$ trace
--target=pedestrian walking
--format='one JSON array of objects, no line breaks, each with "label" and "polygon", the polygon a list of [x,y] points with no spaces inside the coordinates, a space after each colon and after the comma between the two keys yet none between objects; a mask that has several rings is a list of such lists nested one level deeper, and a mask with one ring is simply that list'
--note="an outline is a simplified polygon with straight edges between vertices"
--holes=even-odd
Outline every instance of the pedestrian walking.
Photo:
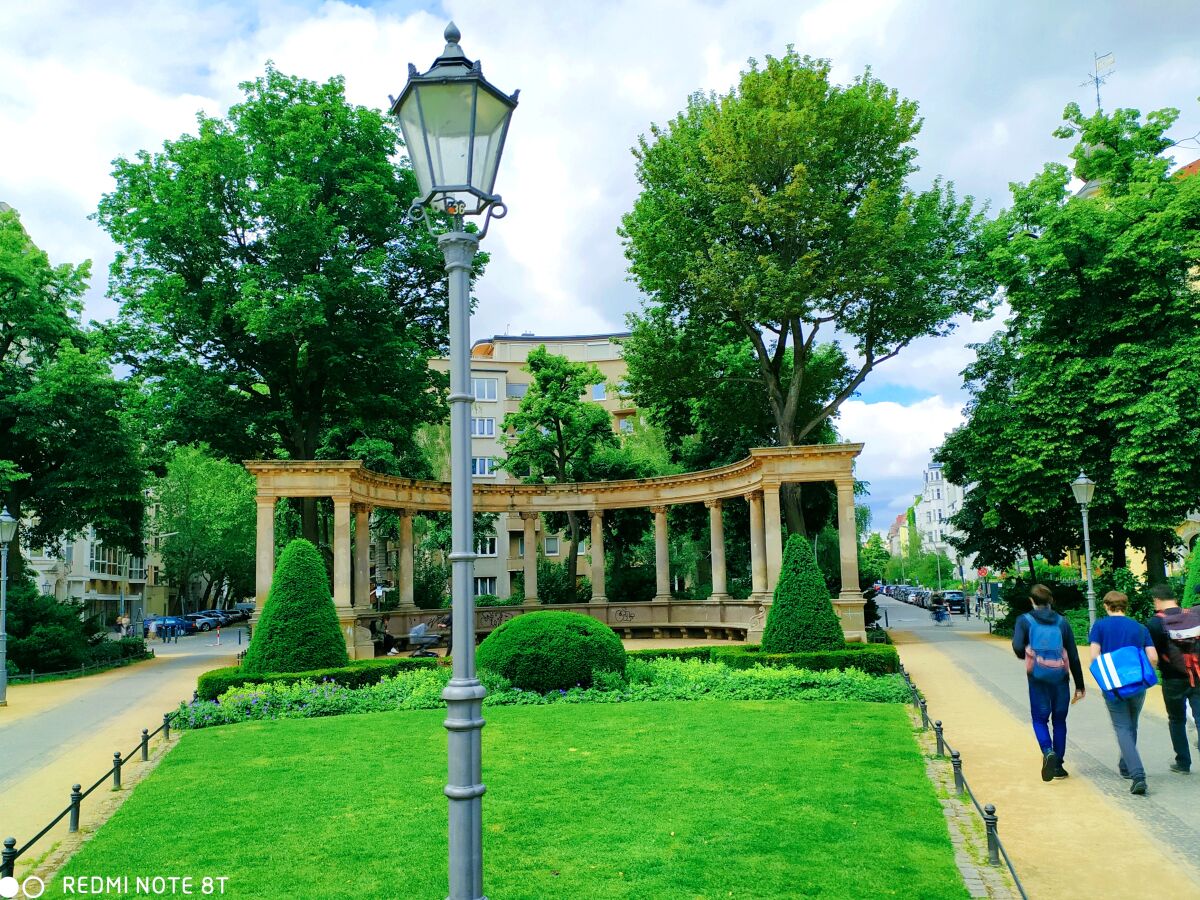
[{"label": "pedestrian walking", "polygon": [[1158,657],[1147,627],[1127,616],[1129,602],[1126,594],[1110,590],[1102,599],[1107,615],[1095,622],[1089,635],[1093,672],[1101,686],[1120,753],[1118,766],[1121,776],[1131,780],[1130,793],[1144,796],[1148,791],[1144,766],[1137,748],[1138,723],[1148,687],[1155,683],[1153,667]]},{"label": "pedestrian walking", "polygon": [[152,640],[158,636],[158,621],[155,619],[151,619],[147,626],[147,631],[148,637]]},{"label": "pedestrian walking", "polygon": [[1187,710],[1190,704],[1193,722],[1200,729],[1200,608],[1182,609],[1169,585],[1158,585],[1150,590],[1157,612],[1146,624],[1157,653],[1163,700],[1167,712],[1170,736],[1176,758],[1170,767],[1171,771],[1182,774],[1190,772],[1192,761],[1187,734]]},{"label": "pedestrian walking", "polygon": [[[1064,765],[1067,734],[1067,717],[1070,705],[1085,696],[1085,686],[1074,635],[1069,622],[1052,609],[1053,595],[1047,586],[1035,583],[1030,590],[1031,612],[1017,617],[1011,646],[1016,656],[1025,661],[1028,685],[1032,727],[1042,755],[1041,775],[1043,782],[1069,777]],[[1073,698],[1070,689],[1071,678],[1076,686]]]}]

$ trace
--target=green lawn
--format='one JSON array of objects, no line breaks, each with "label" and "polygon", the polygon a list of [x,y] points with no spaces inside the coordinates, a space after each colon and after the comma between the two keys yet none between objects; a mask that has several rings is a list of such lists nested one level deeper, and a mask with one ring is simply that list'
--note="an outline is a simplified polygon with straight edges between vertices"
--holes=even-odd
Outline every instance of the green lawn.
[{"label": "green lawn", "polygon": [[[965,898],[943,817],[902,707],[882,703],[709,702],[490,708],[484,735],[485,888],[492,900],[519,898],[878,897]],[[445,734],[440,710],[247,723],[190,733],[62,872],[71,876],[160,875],[228,876],[225,896],[236,898],[439,898],[445,896]],[[45,896],[61,896],[57,878]]]}]

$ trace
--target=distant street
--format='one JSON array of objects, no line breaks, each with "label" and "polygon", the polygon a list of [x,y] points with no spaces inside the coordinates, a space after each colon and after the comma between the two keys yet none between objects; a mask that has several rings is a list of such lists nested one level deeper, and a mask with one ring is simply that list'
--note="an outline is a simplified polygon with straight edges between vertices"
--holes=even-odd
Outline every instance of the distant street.
[{"label": "distant street", "polygon": [[[219,648],[214,632],[182,637],[177,645],[150,642],[158,658],[85,678],[31,685],[9,684],[8,706],[0,709],[0,838],[14,836],[20,845],[67,805],[71,785],[77,782],[89,787],[111,764],[114,751],[127,752],[135,746],[144,727],[153,730],[161,724],[163,714],[191,697],[198,674],[235,661],[239,628],[223,631]],[[85,828],[89,820],[86,801],[82,820]]]}]

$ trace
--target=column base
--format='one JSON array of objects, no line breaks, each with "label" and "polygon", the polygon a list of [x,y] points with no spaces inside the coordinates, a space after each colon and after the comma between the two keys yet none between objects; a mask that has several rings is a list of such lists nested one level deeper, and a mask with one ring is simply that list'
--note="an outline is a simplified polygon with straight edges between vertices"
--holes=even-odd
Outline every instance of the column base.
[{"label": "column base", "polygon": [[723,601],[731,599],[729,593],[713,593],[709,596],[708,600],[713,601]]},{"label": "column base", "polygon": [[773,593],[766,591],[762,592],[755,592],[750,595],[749,599],[760,603],[766,606],[770,606],[773,602]]},{"label": "column base", "polygon": [[864,611],[865,602],[862,598],[861,592],[855,591],[844,591],[832,603],[837,614],[846,640],[850,642],[865,643],[867,640]]},{"label": "column base", "polygon": [[605,595],[601,594],[602,595],[594,595],[590,598],[592,603],[607,603],[608,599]]},{"label": "column base", "polygon": [[653,597],[652,602],[669,602],[673,597],[669,594],[658,594]]}]

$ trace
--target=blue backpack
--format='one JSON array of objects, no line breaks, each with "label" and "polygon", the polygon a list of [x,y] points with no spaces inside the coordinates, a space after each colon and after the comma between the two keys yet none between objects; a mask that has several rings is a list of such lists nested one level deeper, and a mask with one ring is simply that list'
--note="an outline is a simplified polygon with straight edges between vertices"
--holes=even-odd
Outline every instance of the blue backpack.
[{"label": "blue backpack", "polygon": [[1028,643],[1026,649],[1026,672],[1035,680],[1051,683],[1060,683],[1068,677],[1068,654],[1063,642],[1061,630],[1057,621],[1051,624],[1042,623],[1030,614],[1026,614],[1025,618],[1029,629]]}]

